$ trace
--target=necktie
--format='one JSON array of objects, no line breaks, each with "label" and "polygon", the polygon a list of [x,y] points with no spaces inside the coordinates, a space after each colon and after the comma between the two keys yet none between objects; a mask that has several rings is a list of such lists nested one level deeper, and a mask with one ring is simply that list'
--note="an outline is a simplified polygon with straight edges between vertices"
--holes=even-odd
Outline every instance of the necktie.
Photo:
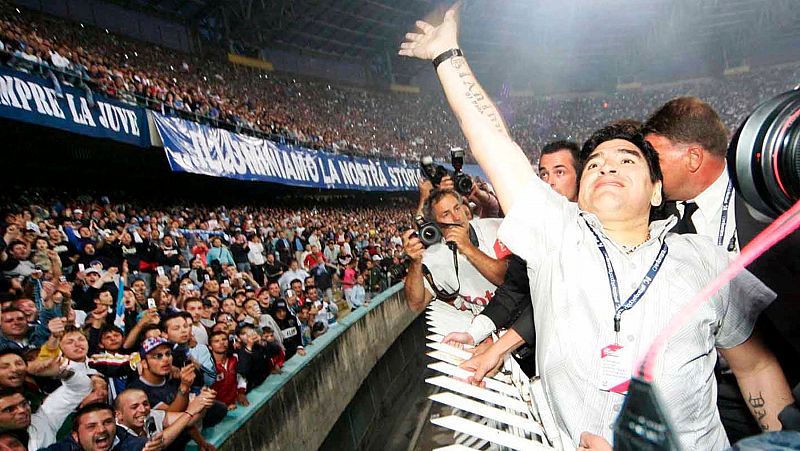
[{"label": "necktie", "polygon": [[696,233],[696,229],[692,222],[691,218],[694,213],[699,209],[698,205],[694,202],[683,202],[684,208],[683,214],[680,219],[676,224],[674,229],[675,233],[681,234],[692,233]]}]

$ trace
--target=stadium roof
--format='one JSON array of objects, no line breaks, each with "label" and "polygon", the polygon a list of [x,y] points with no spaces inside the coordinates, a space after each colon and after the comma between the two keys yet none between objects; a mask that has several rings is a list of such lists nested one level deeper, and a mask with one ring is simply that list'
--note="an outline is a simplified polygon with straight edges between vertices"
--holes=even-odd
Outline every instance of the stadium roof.
[{"label": "stadium roof", "polygon": [[[646,64],[648,55],[669,56],[673,54],[722,57],[725,65],[734,65],[754,52],[765,42],[798,41],[800,37],[800,13],[794,0],[466,0],[463,7],[461,45],[468,51],[474,64],[496,67],[498,63],[513,61],[524,67],[526,62],[546,63],[552,66],[601,62],[614,64],[616,72],[636,73],[639,68],[630,67],[632,60]],[[251,49],[278,48],[368,63],[393,55],[403,36],[418,18],[425,17],[438,8],[441,13],[446,4],[435,0],[118,0],[114,3],[168,15],[203,31],[208,36],[226,45],[232,43]],[[421,64],[391,56],[392,71],[401,78],[408,78],[421,69]]]}]

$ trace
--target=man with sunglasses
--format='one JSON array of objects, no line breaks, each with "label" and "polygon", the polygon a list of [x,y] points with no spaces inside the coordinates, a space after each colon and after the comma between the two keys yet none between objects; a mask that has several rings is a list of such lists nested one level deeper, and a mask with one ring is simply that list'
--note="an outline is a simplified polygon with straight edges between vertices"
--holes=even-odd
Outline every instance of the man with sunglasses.
[{"label": "man with sunglasses", "polygon": [[171,412],[180,412],[185,411],[189,401],[188,395],[195,377],[195,365],[189,364],[180,369],[180,378],[171,378],[173,365],[172,343],[160,337],[150,337],[143,342],[140,350],[142,370],[140,377],[129,384],[128,388],[137,388],[143,390],[147,395],[150,404],[155,409],[165,410]]}]

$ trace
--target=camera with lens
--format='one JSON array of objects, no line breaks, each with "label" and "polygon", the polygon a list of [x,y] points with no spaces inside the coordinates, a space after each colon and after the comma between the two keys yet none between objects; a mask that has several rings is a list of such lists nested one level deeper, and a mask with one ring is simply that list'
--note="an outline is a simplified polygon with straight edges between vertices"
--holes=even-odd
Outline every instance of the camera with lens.
[{"label": "camera with lens", "polygon": [[470,176],[462,172],[465,152],[462,148],[457,147],[451,149],[451,163],[454,169],[452,176],[456,191],[465,196],[468,196],[472,190],[473,184],[472,180]]},{"label": "camera with lens", "polygon": [[425,156],[421,158],[420,164],[421,170],[424,176],[431,181],[435,188],[440,184],[443,177],[449,175],[448,171],[444,166],[435,164],[431,156]]},{"label": "camera with lens", "polygon": [[734,135],[729,146],[727,160],[730,174],[736,190],[748,204],[764,215],[775,218],[790,208],[800,199],[800,89],[796,88],[761,103],[738,129]]},{"label": "camera with lens", "polygon": [[435,187],[439,186],[443,177],[450,176],[453,181],[455,190],[465,196],[469,195],[472,189],[473,183],[471,177],[462,171],[465,153],[462,148],[456,147],[451,149],[451,165],[455,168],[453,172],[448,171],[444,166],[435,164],[431,156],[425,156],[421,158],[420,165],[422,173]]},{"label": "camera with lens", "polygon": [[427,248],[442,241],[443,235],[441,230],[435,222],[430,221],[426,221],[424,217],[419,216],[414,219],[417,225],[417,230],[416,234],[425,248]]}]

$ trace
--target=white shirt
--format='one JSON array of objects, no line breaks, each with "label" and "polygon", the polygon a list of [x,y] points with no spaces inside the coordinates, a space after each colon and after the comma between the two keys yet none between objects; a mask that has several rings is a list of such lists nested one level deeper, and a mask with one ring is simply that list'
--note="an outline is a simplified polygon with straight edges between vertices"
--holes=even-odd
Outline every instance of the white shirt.
[{"label": "white shirt", "polygon": [[[576,449],[582,430],[597,434],[612,442],[612,428],[625,396],[601,390],[598,383],[601,376],[600,349],[616,341],[613,326],[614,309],[605,264],[589,224],[602,237],[618,279],[620,298],[624,302],[639,285],[650,268],[664,240],[668,245],[668,253],[645,295],[629,310],[622,315],[619,343],[641,357],[656,336],[690,299],[727,266],[727,253],[706,237],[668,233],[676,219],[650,223],[651,238],[630,255],[606,236],[595,215],[583,212],[535,177],[519,196],[500,228],[499,239],[528,263],[537,339],[536,347],[537,365],[549,405],[555,416],[563,449]],[[670,338],[654,363],[655,386],[664,402],[679,441],[685,450],[713,450],[726,448],[728,443],[716,406],[716,385],[713,373],[716,357],[715,347],[730,348],[742,343],[750,336],[757,316],[776,296],[750,273],[745,272],[725,286]]]},{"label": "white shirt", "polygon": [[266,260],[264,253],[264,248],[262,243],[258,242],[249,242],[248,244],[249,250],[248,255],[248,259],[251,264],[259,266],[265,264]]},{"label": "white shirt", "polygon": [[[462,253],[458,252],[458,277],[456,277],[452,251],[443,243],[438,243],[428,248],[424,253],[422,263],[431,273],[434,283],[440,291],[451,293],[458,290],[458,296],[454,302],[454,306],[462,310],[470,310],[474,315],[478,315],[491,300],[497,286],[486,279],[469,261]],[[497,258],[495,251],[495,244],[497,240],[497,231],[501,223],[501,219],[475,219],[470,222],[477,235],[479,250],[492,258]],[[423,278],[425,287],[432,295],[437,296],[427,280]]]},{"label": "white shirt", "polygon": [[290,288],[290,285],[293,280],[298,279],[304,284],[305,280],[309,275],[304,269],[298,268],[298,270],[294,271],[290,269],[285,271],[278,281],[280,285],[283,290]]},{"label": "white shirt", "polygon": [[[710,237],[716,245],[718,239],[721,222],[724,198],[729,181],[727,170],[723,170],[721,175],[708,187],[693,200],[699,208],[692,214],[691,220],[696,230],[697,234]],[[734,247],[729,252],[733,255],[737,255],[739,251],[738,241],[736,240],[735,191],[732,189],[727,216],[726,224],[723,236],[722,247],[727,250],[733,239]],[[683,215],[684,204],[680,201],[677,206],[679,212]]]},{"label": "white shirt", "polygon": [[46,447],[56,442],[56,433],[62,425],[65,418],[78,407],[81,402],[92,390],[92,383],[86,372],[77,367],[73,376],[63,381],[61,386],[45,398],[39,409],[31,417],[31,423],[27,430],[30,437],[27,449],[36,450]]}]

